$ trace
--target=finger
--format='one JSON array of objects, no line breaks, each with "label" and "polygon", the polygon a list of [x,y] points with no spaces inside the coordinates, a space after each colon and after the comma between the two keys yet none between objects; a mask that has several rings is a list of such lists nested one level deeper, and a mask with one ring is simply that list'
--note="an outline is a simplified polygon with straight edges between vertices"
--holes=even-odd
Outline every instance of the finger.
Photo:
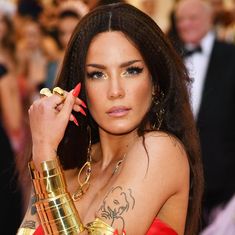
[{"label": "finger", "polygon": [[[86,112],[85,111],[80,105],[81,105],[81,102],[77,100],[79,99],[77,97],[73,106],[73,111],[78,112],[79,112],[85,116],[86,116]],[[62,103],[60,104],[56,107],[56,109],[59,113],[63,107],[63,103]]]},{"label": "finger", "polygon": [[72,110],[75,103],[75,98],[72,93],[74,91],[72,91],[68,93],[63,105],[63,106],[59,114],[64,117],[65,117],[68,121],[71,114]]},{"label": "finger", "polygon": [[83,115],[86,116],[86,112],[85,111],[80,105],[74,104],[73,109],[75,112],[79,112]]},{"label": "finger", "polygon": [[88,108],[87,107],[84,101],[79,98],[76,98],[76,102],[75,103],[84,107],[84,108]]},{"label": "finger", "polygon": [[[66,92],[60,88],[58,87],[57,87],[53,89],[53,93],[51,92],[49,88],[42,88],[40,91],[41,98],[42,97],[46,97],[50,98],[49,101],[52,102],[56,102],[54,106],[53,107],[55,108],[62,103],[63,103],[63,102],[66,97]],[[55,97],[58,96],[57,98]],[[54,97],[52,98],[49,97]]]},{"label": "finger", "polygon": [[49,97],[47,97],[46,102],[48,105],[52,107],[58,111],[61,110],[57,108],[60,106],[63,106],[64,100],[64,98],[58,95],[54,94],[53,94]]},{"label": "finger", "polygon": [[33,106],[32,104],[28,110],[28,114],[30,114],[33,108]]},{"label": "finger", "polygon": [[60,112],[63,106],[63,103],[62,103],[58,105],[57,104],[56,109],[59,113]]},{"label": "finger", "polygon": [[71,120],[69,121],[73,121],[75,125],[79,126],[78,122],[74,115],[72,114],[71,114],[69,119]]}]

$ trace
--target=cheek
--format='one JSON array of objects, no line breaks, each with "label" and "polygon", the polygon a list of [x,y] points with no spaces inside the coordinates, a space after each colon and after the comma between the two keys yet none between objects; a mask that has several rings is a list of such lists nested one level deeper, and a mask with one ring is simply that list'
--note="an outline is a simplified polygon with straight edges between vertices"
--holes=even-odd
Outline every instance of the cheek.
[{"label": "cheek", "polygon": [[148,104],[150,104],[152,95],[152,85],[148,82],[144,81],[146,82],[141,83],[139,86],[135,87],[136,88],[132,90],[133,98],[140,103],[143,103],[143,105],[148,107]]},{"label": "cheek", "polygon": [[87,104],[91,114],[93,115],[96,110],[101,110],[105,102],[104,97],[104,91],[103,89],[99,89],[99,87],[87,86],[86,88]]}]

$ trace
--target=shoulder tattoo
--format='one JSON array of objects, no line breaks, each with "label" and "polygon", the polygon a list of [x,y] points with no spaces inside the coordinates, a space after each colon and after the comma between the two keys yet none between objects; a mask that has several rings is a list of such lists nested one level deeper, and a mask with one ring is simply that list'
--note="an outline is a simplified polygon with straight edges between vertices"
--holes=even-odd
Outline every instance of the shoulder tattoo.
[{"label": "shoulder tattoo", "polygon": [[32,220],[26,220],[26,222],[25,220],[21,226],[21,228],[25,228],[36,229],[36,222]]},{"label": "shoulder tattoo", "polygon": [[118,186],[113,188],[107,193],[107,194],[104,199],[100,208],[99,209],[100,214],[101,212],[101,217],[105,218],[105,219],[110,221],[111,226],[115,228],[115,224],[119,223],[119,225],[121,221],[122,229],[126,228],[125,227],[125,221],[123,216],[124,216],[126,212],[133,209],[135,205],[135,199],[132,194],[132,190],[130,188],[126,190],[122,190],[124,189],[120,186]]}]

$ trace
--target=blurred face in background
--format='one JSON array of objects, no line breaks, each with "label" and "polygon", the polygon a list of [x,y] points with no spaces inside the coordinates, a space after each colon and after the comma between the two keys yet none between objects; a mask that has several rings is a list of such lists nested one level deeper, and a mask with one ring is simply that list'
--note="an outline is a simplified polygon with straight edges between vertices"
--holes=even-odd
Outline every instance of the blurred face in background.
[{"label": "blurred face in background", "polygon": [[74,30],[78,22],[78,19],[75,17],[71,17],[73,16],[69,17],[63,18],[59,20],[58,28],[59,32],[59,39],[61,44],[63,48],[64,49],[65,49]]},{"label": "blurred face in background", "polygon": [[176,24],[179,35],[181,39],[184,43],[197,44],[199,44],[201,40],[207,33],[212,27],[213,14],[212,11],[211,7],[206,3],[201,1],[202,0],[181,0],[177,6],[176,11]]},{"label": "blurred face in background", "polygon": [[24,24],[23,32],[22,36],[26,47],[30,49],[35,49],[39,47],[41,47],[42,38],[42,34],[41,29],[39,24],[35,22],[29,22],[31,21],[27,22],[26,22],[25,26]]}]

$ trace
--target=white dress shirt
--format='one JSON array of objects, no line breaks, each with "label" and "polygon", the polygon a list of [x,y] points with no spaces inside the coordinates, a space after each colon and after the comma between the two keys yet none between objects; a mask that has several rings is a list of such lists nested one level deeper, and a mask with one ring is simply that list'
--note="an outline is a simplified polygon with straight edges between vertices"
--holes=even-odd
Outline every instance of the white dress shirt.
[{"label": "white dress shirt", "polygon": [[[190,92],[191,100],[192,111],[196,120],[199,110],[201,101],[204,82],[207,71],[211,53],[213,45],[215,39],[215,35],[213,31],[206,33],[206,35],[201,41],[200,45],[202,49],[202,52],[198,52],[193,54],[189,56],[184,59],[186,68],[187,68],[189,75],[192,80],[191,88]],[[184,45],[187,49],[191,49],[196,46],[194,46],[189,44]]]}]

